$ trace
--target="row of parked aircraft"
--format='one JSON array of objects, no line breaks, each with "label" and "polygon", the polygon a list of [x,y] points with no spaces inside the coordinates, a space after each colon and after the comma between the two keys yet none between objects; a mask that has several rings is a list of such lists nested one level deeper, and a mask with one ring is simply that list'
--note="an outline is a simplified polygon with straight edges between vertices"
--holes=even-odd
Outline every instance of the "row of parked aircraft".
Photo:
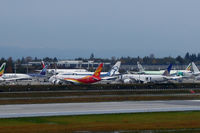
[{"label": "row of parked aircraft", "polygon": [[163,82],[167,81],[176,80],[181,81],[181,80],[195,77],[196,79],[200,79],[200,72],[196,65],[193,62],[189,64],[185,70],[171,70],[172,68],[172,64],[170,64],[166,70],[154,71],[145,71],[141,64],[138,61],[138,66],[139,72],[130,72],[126,74],[121,74],[120,75],[119,70],[121,63],[119,60],[111,69],[109,72],[101,72],[103,67],[103,63],[101,63],[98,67],[95,72],[90,72],[84,69],[48,69],[48,66],[43,63],[42,61],[42,65],[43,69],[39,71],[41,72],[38,74],[30,74],[8,73],[4,73],[5,67],[6,67],[6,63],[2,63],[0,70],[0,82],[9,82],[22,80],[25,81],[42,78],[46,78],[48,77],[49,82],[53,84],[88,84],[95,83],[100,81],[108,83],[112,82],[117,80],[118,82],[127,83],[140,82],[138,83],[159,82]]},{"label": "row of parked aircraft", "polygon": [[[42,62],[43,69],[41,70],[39,74],[28,74],[10,73],[6,73],[4,74],[6,63],[3,63],[0,69],[0,81],[2,82],[21,81],[29,81],[35,78],[43,78],[48,76],[47,73],[50,74],[52,74],[50,78],[49,77],[49,82],[53,83],[54,84],[61,84],[65,83],[78,84],[82,83],[85,84],[94,83],[103,80],[112,80],[117,78],[116,75],[119,74],[119,70],[121,62],[117,62],[112,68],[109,72],[101,72],[103,67],[103,63],[101,63],[95,72],[90,72],[84,69],[47,69],[48,66],[43,63],[45,62]],[[54,72],[53,74],[51,73]]]}]

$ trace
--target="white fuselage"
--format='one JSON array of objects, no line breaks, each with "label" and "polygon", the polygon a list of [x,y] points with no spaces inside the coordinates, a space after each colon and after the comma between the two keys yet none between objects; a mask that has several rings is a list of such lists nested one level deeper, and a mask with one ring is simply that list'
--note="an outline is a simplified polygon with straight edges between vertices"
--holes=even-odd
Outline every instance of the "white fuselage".
[{"label": "white fuselage", "polygon": [[[94,74],[94,72],[71,72],[67,73],[61,73],[58,75],[74,75],[85,76],[89,76],[90,74],[90,76]],[[101,72],[100,76],[102,77],[109,76],[108,73],[109,72]],[[116,72],[115,75],[118,75],[119,73],[120,72]]]},{"label": "white fuselage", "polygon": [[[187,76],[191,76],[192,74],[191,73],[193,72],[186,70],[171,70],[170,73],[170,75],[176,75]],[[165,70],[162,70],[158,71],[147,71],[139,72],[144,74],[147,75],[162,75],[163,74]]]},{"label": "white fuselage", "polygon": [[135,81],[141,81],[145,83],[150,82],[161,82],[166,81],[166,77],[165,79],[166,76],[160,75],[146,75],[132,74],[124,74],[123,76],[122,74],[122,78],[121,76],[122,80],[124,80],[129,79]]},{"label": "white fuselage", "polygon": [[1,78],[1,80],[7,81],[18,80],[31,80],[32,78],[32,77],[26,74],[19,74],[15,73],[17,74],[13,73],[5,73],[7,74],[3,74]]},{"label": "white fuselage", "polygon": [[56,74],[64,73],[68,73],[81,72],[89,72],[85,69],[47,69],[47,73],[53,74],[57,73]]}]

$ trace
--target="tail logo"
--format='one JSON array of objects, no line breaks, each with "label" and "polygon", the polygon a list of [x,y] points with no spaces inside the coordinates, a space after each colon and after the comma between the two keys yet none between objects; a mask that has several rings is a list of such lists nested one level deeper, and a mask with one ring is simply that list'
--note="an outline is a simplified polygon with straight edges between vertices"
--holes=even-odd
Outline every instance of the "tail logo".
[{"label": "tail logo", "polygon": [[42,70],[40,74],[43,75],[47,74],[46,73],[47,67],[47,64]]},{"label": "tail logo", "polygon": [[116,75],[115,74],[119,69],[119,67],[117,66],[113,66],[112,68],[111,75],[110,76]]},{"label": "tail logo", "polygon": [[185,69],[188,71],[192,70],[191,69],[192,65],[191,62],[188,67]]},{"label": "tail logo", "polygon": [[0,69],[0,75],[1,77],[4,73],[6,63],[3,63]]},{"label": "tail logo", "polygon": [[101,70],[102,71],[103,64],[100,64],[98,68],[96,70],[93,76],[99,77],[100,75]]}]

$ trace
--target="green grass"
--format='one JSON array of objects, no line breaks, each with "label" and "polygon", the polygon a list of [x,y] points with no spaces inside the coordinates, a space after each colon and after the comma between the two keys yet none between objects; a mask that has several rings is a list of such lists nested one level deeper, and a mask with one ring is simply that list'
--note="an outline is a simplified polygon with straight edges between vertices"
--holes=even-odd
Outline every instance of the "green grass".
[{"label": "green grass", "polygon": [[200,95],[188,95],[184,96],[111,96],[95,97],[89,97],[81,98],[83,97],[71,98],[51,98],[43,99],[39,98],[35,99],[6,99],[0,100],[0,105],[11,104],[32,104],[41,103],[39,104],[46,103],[66,103],[83,102],[103,102],[120,101],[135,101],[158,100],[195,100],[200,99]]},{"label": "green grass", "polygon": [[184,129],[183,132],[187,132],[188,131],[193,132],[200,131],[200,112],[163,112],[161,113],[147,113],[125,114],[116,114],[94,115],[70,116],[45,117],[18,118],[0,119],[0,132],[10,132],[21,133],[25,132],[34,133],[32,132],[43,133],[47,132],[50,133],[60,133],[76,131],[118,131],[122,130],[129,131],[152,130],[161,130],[161,131],[174,129],[177,130]]}]

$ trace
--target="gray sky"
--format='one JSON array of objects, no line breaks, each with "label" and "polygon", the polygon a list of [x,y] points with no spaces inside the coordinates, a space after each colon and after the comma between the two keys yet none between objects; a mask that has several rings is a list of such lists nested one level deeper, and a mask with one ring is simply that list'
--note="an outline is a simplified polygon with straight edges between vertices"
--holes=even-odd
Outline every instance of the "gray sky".
[{"label": "gray sky", "polygon": [[95,54],[95,57],[109,57],[114,56],[118,57],[125,56],[145,56],[153,53],[156,57],[184,55],[187,52],[196,53],[200,52],[200,0],[114,0],[32,0],[0,0],[0,35],[1,57],[7,57],[11,56],[16,57],[29,56],[46,57],[46,56],[62,58],[89,57],[92,52]]}]

